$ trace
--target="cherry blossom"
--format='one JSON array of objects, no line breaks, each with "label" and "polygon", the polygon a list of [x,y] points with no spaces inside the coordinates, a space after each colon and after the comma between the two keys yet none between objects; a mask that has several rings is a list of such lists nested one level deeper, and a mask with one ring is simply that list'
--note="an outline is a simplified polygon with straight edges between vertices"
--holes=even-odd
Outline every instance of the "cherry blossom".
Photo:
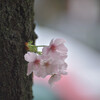
[{"label": "cherry blossom", "polygon": [[67,54],[67,50],[68,51],[64,44],[65,42],[65,40],[63,39],[54,39],[56,40],[52,39],[49,46],[48,47],[44,47],[42,51],[43,54],[46,55],[50,55],[54,58],[63,57],[61,58],[66,58]]},{"label": "cherry blossom", "polygon": [[63,39],[52,39],[49,45],[50,46],[44,46],[42,50],[42,52],[38,51],[37,47],[41,47],[42,46],[37,46],[30,44],[33,42],[29,42],[29,44],[27,44],[30,51],[31,49],[32,51],[32,47],[35,47],[35,52],[37,53],[31,52],[27,52],[24,56],[25,60],[28,62],[27,75],[29,75],[33,72],[37,77],[41,77],[44,78],[48,75],[52,75],[51,76],[48,82],[51,86],[57,81],[61,79],[61,75],[66,75],[67,73],[67,62],[66,64],[65,60],[67,57],[67,51],[68,51],[64,44],[65,42],[65,40]]},{"label": "cherry blossom", "polygon": [[29,61],[27,71],[27,75],[31,74],[34,70],[35,71],[39,70],[40,67],[41,57],[36,54],[37,53],[31,52],[27,52],[24,56],[25,59],[28,63]]},{"label": "cherry blossom", "polygon": [[43,56],[42,59],[42,66],[45,70],[46,77],[48,75],[50,75],[58,73],[59,69],[58,66],[59,68],[59,63],[57,59],[53,59],[49,56]]}]

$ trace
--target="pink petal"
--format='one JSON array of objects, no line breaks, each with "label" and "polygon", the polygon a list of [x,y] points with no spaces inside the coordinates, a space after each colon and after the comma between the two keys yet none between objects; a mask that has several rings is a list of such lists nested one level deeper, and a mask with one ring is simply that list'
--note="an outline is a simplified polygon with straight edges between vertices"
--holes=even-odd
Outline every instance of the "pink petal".
[{"label": "pink petal", "polygon": [[59,70],[59,74],[67,75],[65,74],[67,74],[67,63],[64,63],[60,65]]},{"label": "pink petal", "polygon": [[61,55],[57,52],[49,52],[49,54],[51,58],[56,60],[57,59],[61,56],[58,55]]},{"label": "pink petal", "polygon": [[35,53],[31,52],[27,52],[24,56],[24,59],[28,62],[33,62],[37,55]]},{"label": "pink petal", "polygon": [[60,58],[63,60],[65,60],[67,57],[67,55],[65,54],[60,54]]},{"label": "pink petal", "polygon": [[55,45],[56,43],[56,47],[57,46],[66,42],[64,39],[55,39],[54,42]]},{"label": "pink petal", "polygon": [[62,70],[64,71],[60,71],[59,74],[67,75],[67,74],[66,70]]},{"label": "pink petal", "polygon": [[40,77],[45,78],[47,75],[44,68],[40,68],[38,71],[34,71],[34,74],[38,77]]},{"label": "pink petal", "polygon": [[47,67],[45,67],[45,68],[47,75],[50,75],[55,74],[59,71],[58,70],[57,66],[51,65]]},{"label": "pink petal", "polygon": [[61,53],[67,53],[68,51],[68,49],[63,45],[65,44],[60,44],[62,45],[57,46],[57,51]]},{"label": "pink petal", "polygon": [[28,63],[27,74],[28,75],[30,75],[33,71],[33,63]]},{"label": "pink petal", "polygon": [[50,45],[52,45],[54,41],[54,39],[52,39],[50,43]]},{"label": "pink petal", "polygon": [[61,75],[57,74],[55,74],[51,76],[48,82],[51,86],[56,82],[61,79]]},{"label": "pink petal", "polygon": [[34,71],[38,71],[40,67],[40,65],[34,65],[33,68]]},{"label": "pink petal", "polygon": [[44,55],[48,54],[49,50],[49,48],[48,47],[44,47],[42,50],[42,54]]}]

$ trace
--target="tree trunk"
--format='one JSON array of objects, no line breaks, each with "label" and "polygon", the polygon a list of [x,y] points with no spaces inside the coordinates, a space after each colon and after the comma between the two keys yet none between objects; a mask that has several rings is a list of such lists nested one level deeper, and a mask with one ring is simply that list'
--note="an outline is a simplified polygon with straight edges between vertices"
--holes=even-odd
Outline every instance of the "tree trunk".
[{"label": "tree trunk", "polygon": [[32,39],[34,44],[35,40],[37,37],[34,31],[35,26],[34,23],[34,10],[33,8],[34,0],[0,0],[0,100],[32,100],[33,96],[32,95],[32,75],[28,76],[26,76],[27,68],[27,64],[25,60],[24,59],[24,55],[26,52],[24,43]]}]

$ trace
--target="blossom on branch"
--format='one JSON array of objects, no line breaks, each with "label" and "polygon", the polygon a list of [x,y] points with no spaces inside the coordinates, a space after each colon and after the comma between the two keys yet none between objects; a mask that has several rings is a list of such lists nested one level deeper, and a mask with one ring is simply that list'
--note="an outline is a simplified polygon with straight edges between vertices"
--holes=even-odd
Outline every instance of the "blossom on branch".
[{"label": "blossom on branch", "polygon": [[51,85],[52,85],[57,81],[61,79],[61,75],[66,75],[67,73],[66,68],[67,70],[67,65],[65,61],[65,60],[67,57],[67,51],[68,51],[64,44],[65,42],[65,40],[63,39],[52,39],[49,45],[50,46],[43,46],[42,52],[38,51],[37,48],[38,47],[42,47],[40,46],[31,45],[31,41],[29,45],[29,50],[31,47],[31,51],[33,46],[33,50],[35,47],[35,53],[33,52],[27,52],[24,56],[25,60],[28,62],[27,75],[29,75],[33,72],[37,77],[41,77],[44,78],[48,75],[52,75],[51,76],[48,83]]}]

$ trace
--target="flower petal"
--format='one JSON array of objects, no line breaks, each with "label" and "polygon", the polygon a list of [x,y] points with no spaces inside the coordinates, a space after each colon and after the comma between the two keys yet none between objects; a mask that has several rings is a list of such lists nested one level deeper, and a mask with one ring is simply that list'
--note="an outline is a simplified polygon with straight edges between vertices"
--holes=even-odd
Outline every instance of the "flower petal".
[{"label": "flower petal", "polygon": [[59,74],[61,74],[66,75],[67,73],[67,63],[64,62],[64,63],[59,66]]},{"label": "flower petal", "polygon": [[42,54],[45,55],[47,55],[49,51],[49,48],[48,47],[44,47],[42,50]]},{"label": "flower petal", "polygon": [[34,74],[38,77],[40,77],[45,78],[47,75],[47,73],[46,73],[44,68],[40,68],[39,70],[35,71],[34,70]]},{"label": "flower petal", "polygon": [[61,75],[59,74],[55,74],[51,76],[48,82],[51,86],[53,86],[55,82],[56,82],[61,79]]},{"label": "flower petal", "polygon": [[50,43],[50,45],[52,45],[54,41],[54,39],[52,39]]},{"label": "flower petal", "polygon": [[33,63],[28,63],[27,74],[28,75],[30,75],[33,71]]},{"label": "flower petal", "polygon": [[56,44],[56,46],[57,46],[66,42],[64,39],[58,39],[60,38],[54,40],[54,44]]},{"label": "flower petal", "polygon": [[25,60],[28,62],[33,62],[37,55],[35,53],[31,52],[27,52],[24,56]]},{"label": "flower petal", "polygon": [[57,51],[61,53],[65,54],[69,51],[68,50],[65,46],[64,44],[59,44],[61,45],[57,46]]}]

